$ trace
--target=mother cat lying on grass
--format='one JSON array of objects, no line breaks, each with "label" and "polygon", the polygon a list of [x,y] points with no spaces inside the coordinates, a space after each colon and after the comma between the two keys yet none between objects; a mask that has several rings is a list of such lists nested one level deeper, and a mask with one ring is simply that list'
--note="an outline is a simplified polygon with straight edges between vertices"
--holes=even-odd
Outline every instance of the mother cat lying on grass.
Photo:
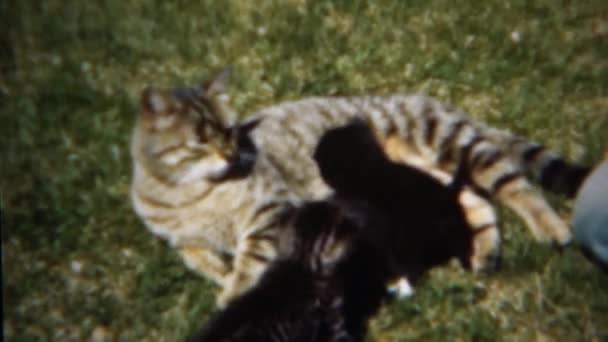
[{"label": "mother cat lying on grass", "polygon": [[493,269],[500,252],[500,236],[490,199],[507,206],[523,219],[537,240],[563,245],[571,241],[569,228],[528,181],[524,174],[532,174],[545,189],[572,196],[588,172],[588,168],[569,164],[540,145],[470,120],[465,114],[426,96],[400,94],[381,96],[311,98],[279,104],[248,115],[246,121],[238,123],[225,94],[228,73],[224,72],[212,80],[196,87],[165,89],[148,88],[142,94],[140,110],[134,130],[131,148],[133,163],[132,199],[135,211],[151,231],[169,241],[178,251],[188,266],[213,280],[223,288],[217,303],[223,305],[254,284],[262,273],[277,256],[278,235],[285,227],[281,219],[284,213],[302,202],[326,198],[331,191],[322,181],[312,157],[313,150],[323,133],[357,118],[367,122],[391,159],[415,166],[446,183],[450,181],[463,152],[469,151],[465,161],[471,186],[461,193],[460,200],[470,225],[475,231],[470,265],[475,272]]}]

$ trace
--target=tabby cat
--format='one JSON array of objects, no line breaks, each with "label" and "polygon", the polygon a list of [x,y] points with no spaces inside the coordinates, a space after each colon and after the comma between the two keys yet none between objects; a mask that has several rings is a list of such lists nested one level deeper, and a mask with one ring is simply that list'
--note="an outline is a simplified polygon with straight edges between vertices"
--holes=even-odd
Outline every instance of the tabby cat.
[{"label": "tabby cat", "polygon": [[253,284],[276,254],[276,233],[282,229],[277,218],[289,208],[305,200],[325,199],[332,191],[323,182],[311,157],[315,146],[322,134],[331,128],[341,126],[357,117],[369,124],[391,159],[418,167],[445,182],[449,182],[462,154],[466,150],[471,187],[460,195],[471,227],[476,230],[471,267],[476,271],[492,269],[499,252],[500,236],[490,199],[505,204],[523,219],[537,240],[564,244],[570,241],[570,230],[525,177],[525,173],[531,173],[545,189],[572,196],[588,172],[588,168],[570,164],[540,145],[470,120],[465,114],[435,100],[421,95],[402,95],[347,97],[318,97],[283,103],[260,110],[238,124],[235,119],[237,115],[230,109],[225,91],[228,75],[225,71],[211,81],[194,88],[159,89],[149,88],[144,91],[132,141],[133,175],[132,200],[137,213],[152,232],[168,240],[180,253],[189,267],[206,275],[224,288],[217,302],[223,304]]},{"label": "tabby cat", "polygon": [[283,177],[263,154],[256,151],[246,133],[256,125],[254,120],[238,129],[230,129],[224,118],[228,116],[222,95],[226,74],[222,74],[218,78],[194,88],[179,88],[164,90],[149,88],[144,90],[132,140],[133,176],[131,194],[134,209],[151,231],[165,239],[179,252],[188,267],[205,275],[225,289],[217,303],[222,305],[233,296],[252,285],[276,254],[275,237],[281,228],[279,222],[283,213],[299,200]]}]

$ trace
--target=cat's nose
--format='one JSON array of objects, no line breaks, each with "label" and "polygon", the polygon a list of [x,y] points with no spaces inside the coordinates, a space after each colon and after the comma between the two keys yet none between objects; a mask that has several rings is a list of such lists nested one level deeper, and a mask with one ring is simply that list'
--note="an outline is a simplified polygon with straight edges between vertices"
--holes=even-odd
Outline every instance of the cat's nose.
[{"label": "cat's nose", "polygon": [[606,160],[597,167],[584,182],[578,193],[575,201],[573,219],[574,241],[579,244],[584,251],[585,255],[605,270],[608,271],[608,160]]}]

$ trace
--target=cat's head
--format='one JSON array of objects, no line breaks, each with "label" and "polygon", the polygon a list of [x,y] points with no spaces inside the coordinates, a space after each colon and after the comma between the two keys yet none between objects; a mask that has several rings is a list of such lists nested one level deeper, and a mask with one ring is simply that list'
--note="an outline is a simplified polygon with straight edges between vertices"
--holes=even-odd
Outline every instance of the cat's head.
[{"label": "cat's head", "polygon": [[228,68],[211,80],[192,87],[161,89],[149,87],[143,91],[132,145],[132,153],[135,160],[140,163],[156,176],[168,182],[181,184],[200,179],[219,179],[230,169],[230,162],[237,151],[238,138],[234,131],[235,116],[227,102],[226,88],[230,72]]}]

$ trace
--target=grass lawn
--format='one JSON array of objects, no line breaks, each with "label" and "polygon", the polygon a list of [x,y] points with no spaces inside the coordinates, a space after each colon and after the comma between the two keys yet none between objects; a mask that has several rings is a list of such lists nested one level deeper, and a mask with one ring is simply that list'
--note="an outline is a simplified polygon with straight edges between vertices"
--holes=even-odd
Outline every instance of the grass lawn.
[{"label": "grass lawn", "polygon": [[[418,92],[430,94],[464,109],[476,118],[545,143],[574,160],[595,163],[608,141],[608,4],[607,0],[489,0],[315,1],[295,0],[241,1],[234,0],[172,1],[27,1],[7,0],[0,3],[0,166],[4,311],[4,335],[11,341],[125,340],[182,341],[213,313],[216,287],[186,269],[173,250],[146,230],[133,213],[128,197],[131,172],[129,141],[140,92],[146,85],[170,86],[191,84],[228,64],[235,68],[231,92],[233,104],[243,115],[275,102],[313,95]],[[560,252],[532,241],[530,232],[510,213],[503,210],[504,262],[502,272],[488,276],[473,276],[451,266],[433,271],[412,298],[386,307],[371,324],[373,341],[496,341],[608,341],[608,275],[600,273],[572,248]],[[567,219],[572,203],[551,195],[551,201]]]}]

